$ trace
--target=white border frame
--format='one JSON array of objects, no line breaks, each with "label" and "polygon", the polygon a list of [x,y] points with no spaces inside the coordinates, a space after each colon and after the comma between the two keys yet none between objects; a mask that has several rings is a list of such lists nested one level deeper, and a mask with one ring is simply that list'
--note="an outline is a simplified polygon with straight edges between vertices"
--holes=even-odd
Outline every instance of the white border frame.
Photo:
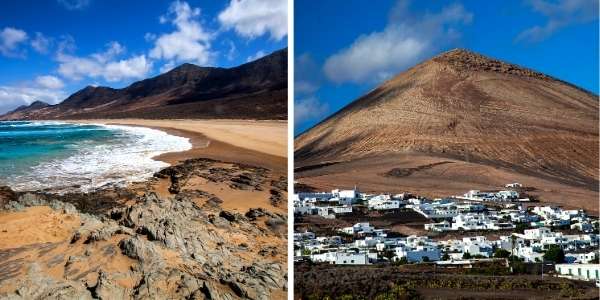
[{"label": "white border frame", "polygon": [[288,142],[287,146],[288,180],[288,213],[287,218],[288,222],[287,239],[287,271],[288,277],[287,292],[289,300],[294,300],[294,285],[293,244],[293,204],[291,200],[294,192],[294,0],[288,0],[288,15],[287,19],[288,25],[288,71],[287,75],[288,81]]}]

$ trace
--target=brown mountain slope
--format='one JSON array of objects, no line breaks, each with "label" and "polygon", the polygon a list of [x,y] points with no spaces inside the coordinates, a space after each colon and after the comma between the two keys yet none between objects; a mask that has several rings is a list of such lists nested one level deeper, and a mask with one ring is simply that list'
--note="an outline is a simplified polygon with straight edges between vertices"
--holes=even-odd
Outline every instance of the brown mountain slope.
[{"label": "brown mountain slope", "polygon": [[20,119],[24,119],[28,117],[30,113],[35,113],[36,111],[44,108],[50,106],[50,105],[42,101],[35,101],[28,106],[24,105],[20,106],[17,108],[13,110],[6,113],[6,115],[10,115],[15,117],[16,118]]},{"label": "brown mountain slope", "polygon": [[170,71],[155,77],[136,82],[123,89],[115,89],[108,87],[95,87],[89,86],[73,94],[59,104],[45,107],[27,107],[27,114],[19,113],[10,113],[0,116],[0,120],[27,119],[86,119],[109,118],[145,118],[156,119],[179,118],[231,118],[254,119],[287,119],[287,49],[283,49],[252,62],[233,68],[200,67],[192,64],[184,64]]},{"label": "brown mountain slope", "polygon": [[[471,176],[485,170],[503,172],[502,179],[518,178],[535,181],[551,193],[553,183],[566,187],[581,188],[583,193],[592,192],[591,196],[598,196],[598,96],[569,84],[537,72],[489,58],[464,50],[452,50],[420,64],[393,78],[296,138],[295,143],[296,168],[301,182],[319,185],[319,181],[327,186],[337,184],[333,178],[347,178],[345,184],[360,184],[360,178],[368,179],[381,188],[385,187],[409,189],[418,186],[424,190],[443,189],[454,192],[467,187],[490,188],[502,183],[495,179]],[[394,168],[416,169],[412,172],[399,172],[402,177],[385,175]],[[442,183],[435,180],[446,179],[451,173],[453,181]],[[451,186],[453,182],[463,182],[455,190]],[[427,187],[426,180],[438,183]],[[429,175],[409,183],[423,174]],[[449,164],[435,164],[444,161],[454,162]],[[325,175],[338,174],[327,180]],[[333,162],[339,162],[336,166],[328,165]],[[368,166],[378,165],[377,170]]]}]

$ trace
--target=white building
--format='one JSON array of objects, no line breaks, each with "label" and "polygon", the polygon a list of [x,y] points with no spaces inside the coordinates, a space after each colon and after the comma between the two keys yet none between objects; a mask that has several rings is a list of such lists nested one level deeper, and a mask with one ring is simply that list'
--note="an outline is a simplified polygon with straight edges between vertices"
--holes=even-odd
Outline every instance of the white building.
[{"label": "white building", "polygon": [[497,192],[484,192],[477,190],[470,190],[461,197],[460,196],[457,198],[461,198],[474,201],[508,201],[515,200],[519,198],[519,193],[515,191],[509,190],[505,190]]},{"label": "white building", "polygon": [[358,198],[358,192],[356,188],[352,190],[340,190],[338,189],[332,190],[332,193],[333,197],[336,197],[340,199],[345,199],[353,201]]},{"label": "white building", "polygon": [[352,206],[350,205],[345,205],[343,206],[335,206],[331,207],[332,211],[336,214],[339,214],[352,213]]},{"label": "white building", "polygon": [[302,193],[298,193],[293,195],[293,201],[300,200],[310,199],[314,199],[314,201],[327,201],[334,196],[333,195],[332,193],[320,192],[304,192]]},{"label": "white building", "polygon": [[440,250],[436,247],[428,245],[418,245],[420,246],[412,247],[400,246],[395,248],[394,251],[397,258],[398,259],[406,258],[408,262],[436,261],[440,260],[441,254]]},{"label": "white building", "polygon": [[463,247],[462,251],[464,255],[464,253],[468,253],[473,256],[478,255],[486,257],[490,257],[493,253],[493,249],[492,244],[488,242],[484,236],[476,236],[474,237],[465,237],[462,239]]},{"label": "white building", "polygon": [[350,227],[346,227],[339,230],[349,235],[358,234],[372,233],[374,229],[368,222],[364,223],[357,223],[354,225]]},{"label": "white building", "polygon": [[319,253],[311,254],[310,257],[311,261],[316,262],[321,262],[330,263],[332,264],[336,262],[337,256],[337,252],[327,252],[323,253]]},{"label": "white building", "polygon": [[516,255],[521,258],[526,262],[539,262],[543,261],[543,253],[538,251],[538,249],[534,247],[523,246],[518,248],[517,249]]},{"label": "white building", "polygon": [[301,232],[303,233],[298,232],[294,232],[294,241],[299,241],[306,240],[315,239],[315,234],[307,231],[308,232]]},{"label": "white building", "polygon": [[597,251],[588,251],[590,252],[576,253],[567,253],[565,254],[565,258],[566,262],[571,263],[581,263],[585,264],[589,263],[595,259],[596,259],[597,255]]},{"label": "white building", "polygon": [[524,232],[523,236],[525,239],[534,240],[540,240],[544,237],[546,236],[550,236],[552,233],[550,229],[545,227],[541,227],[541,228],[530,229],[524,230]]},{"label": "white building", "polygon": [[508,183],[510,184],[506,184],[505,187],[508,188],[521,188],[522,186],[522,184],[518,183]]},{"label": "white building", "polygon": [[444,221],[438,223],[434,223],[424,224],[424,229],[429,231],[440,232],[452,230],[450,222],[444,220]]},{"label": "white building", "polygon": [[364,265],[369,263],[369,261],[367,253],[350,253],[338,252],[337,254],[336,252],[335,264],[344,265]]},{"label": "white building", "polygon": [[381,210],[396,209],[400,208],[401,201],[397,200],[392,200],[388,198],[390,197],[381,197],[377,196],[368,200],[368,208],[372,210]]},{"label": "white building", "polygon": [[600,280],[600,264],[556,264],[555,267],[556,272],[562,277],[566,277],[572,279],[585,280],[587,281]]},{"label": "white building", "polygon": [[458,215],[452,219],[452,230],[483,230],[488,229],[488,224],[490,221],[485,215],[479,214],[462,214]]},{"label": "white building", "polygon": [[496,193],[496,197],[497,197],[503,200],[515,200],[519,198],[519,193],[515,191],[509,190],[503,190]]}]

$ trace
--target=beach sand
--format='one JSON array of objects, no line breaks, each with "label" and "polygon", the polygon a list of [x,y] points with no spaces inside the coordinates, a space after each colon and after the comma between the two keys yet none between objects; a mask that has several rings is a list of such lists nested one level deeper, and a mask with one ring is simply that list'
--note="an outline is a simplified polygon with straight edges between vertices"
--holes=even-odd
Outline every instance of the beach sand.
[{"label": "beach sand", "polygon": [[[163,131],[170,134],[189,138],[193,148],[187,151],[167,153],[154,158],[174,165],[186,159],[197,158],[208,158],[228,162],[238,163],[267,168],[272,171],[268,180],[278,180],[282,177],[287,177],[287,122],[275,120],[167,120],[123,119],[107,120],[100,119],[96,120],[77,120],[71,122],[82,123],[123,125],[148,127]],[[233,189],[222,183],[210,184],[203,183],[193,187],[209,191],[223,199],[222,207],[229,210],[244,212],[253,207],[263,208],[287,215],[287,199],[284,199],[282,204],[277,207],[272,206],[269,201],[269,191],[240,191]],[[168,180],[158,180],[158,183],[150,185],[151,189],[163,196],[168,196]]]},{"label": "beach sand", "polygon": [[141,126],[162,130],[171,134],[190,138],[193,145],[193,149],[183,152],[162,155],[157,158],[172,164],[184,159],[202,156],[215,159],[257,165],[285,172],[287,168],[287,121],[271,120],[160,120],[134,119],[95,119],[93,120],[74,120],[69,122],[82,123],[107,124]]}]

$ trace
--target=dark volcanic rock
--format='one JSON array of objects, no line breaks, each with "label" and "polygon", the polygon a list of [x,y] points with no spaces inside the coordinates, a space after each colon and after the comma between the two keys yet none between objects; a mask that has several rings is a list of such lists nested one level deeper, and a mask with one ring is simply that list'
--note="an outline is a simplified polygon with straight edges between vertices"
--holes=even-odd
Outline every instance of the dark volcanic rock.
[{"label": "dark volcanic rock", "polygon": [[17,195],[10,187],[4,186],[0,186],[0,209],[1,209],[11,201],[13,201],[17,200]]},{"label": "dark volcanic rock", "polygon": [[231,222],[234,222],[240,220],[241,215],[233,213],[226,211],[221,211],[219,214],[219,216]]},{"label": "dark volcanic rock", "polygon": [[282,203],[283,199],[283,195],[280,191],[275,189],[271,189],[270,192],[270,199],[269,197],[270,203],[274,206],[278,206]]}]

